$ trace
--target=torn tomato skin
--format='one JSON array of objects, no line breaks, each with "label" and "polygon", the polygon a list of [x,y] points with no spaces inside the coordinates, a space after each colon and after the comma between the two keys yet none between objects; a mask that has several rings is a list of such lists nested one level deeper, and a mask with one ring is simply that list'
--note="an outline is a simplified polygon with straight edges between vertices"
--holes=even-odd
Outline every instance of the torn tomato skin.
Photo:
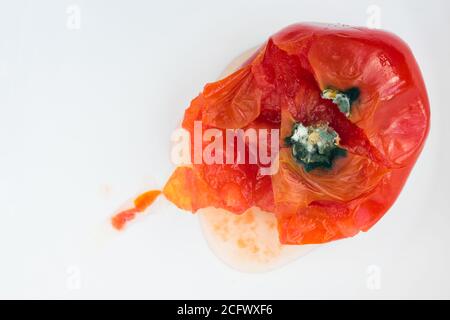
[{"label": "torn tomato skin", "polygon": [[[280,128],[282,142],[294,123],[314,124],[325,121],[338,132],[348,156],[338,160],[330,170],[318,169],[306,172],[297,164],[284,145],[280,143],[283,166],[274,176],[258,176],[258,165],[208,165],[202,164],[177,168],[167,182],[162,192],[167,199],[182,209],[193,212],[206,207],[222,208],[239,215],[254,205],[274,214],[278,222],[279,239],[282,244],[319,244],[354,236],[361,231],[368,231],[389,209],[397,198],[423,148],[430,126],[429,101],[419,68],[409,47],[396,36],[384,31],[338,25],[310,24],[294,24],[275,34],[236,72],[216,82],[207,84],[204,91],[197,96],[186,110],[182,126],[193,135],[193,121],[202,120],[204,128],[241,128],[266,126]],[[356,88],[359,94],[353,102],[348,118],[329,100],[321,98],[321,92],[329,87],[343,92]]]},{"label": "torn tomato skin", "polygon": [[[293,121],[308,123],[323,121],[330,123],[342,138],[342,144],[349,152],[351,156],[339,162],[341,167],[329,171],[321,170],[305,173],[289,159],[291,163],[285,176],[275,175],[271,180],[273,200],[269,206],[278,219],[280,242],[286,244],[299,244],[322,243],[353,236],[359,232],[369,230],[386,212],[398,196],[422,148],[429,129],[429,105],[424,84],[419,69],[407,45],[397,37],[382,31],[340,26],[298,24],[289,27],[274,35],[246,66],[251,66],[253,76],[261,92],[260,111],[258,118],[248,118],[248,122],[262,120],[279,125],[282,133],[288,132]],[[320,91],[331,87],[344,91],[357,87],[360,95],[354,104],[348,120],[330,101],[320,98]],[[216,108],[203,102],[200,95],[187,110],[183,126],[189,130],[193,119],[199,119],[204,108]],[[208,192],[212,195],[217,193],[207,183],[200,192],[190,191],[185,197],[196,201],[197,194]],[[214,197],[190,210],[195,212],[199,207],[209,206],[224,207],[219,198]],[[246,202],[237,210],[227,210],[239,214],[246,207],[256,203]],[[352,169],[361,178],[353,178],[349,173],[355,163],[359,166]],[[372,178],[373,182],[363,186],[357,182]],[[393,116],[386,116],[383,106],[388,107]],[[177,204],[176,192],[170,195],[170,200]],[[344,191],[338,195],[333,192],[339,185]],[[188,170],[202,173],[202,166]],[[419,115],[416,120],[407,118],[412,113]],[[391,135],[392,127],[403,134]],[[361,157],[366,160],[351,161],[354,157]],[[315,185],[310,184],[307,180],[315,180]],[[222,170],[235,170],[231,166]],[[214,84],[209,84],[208,89],[214,88]],[[199,189],[182,188],[186,191]],[[239,123],[246,123],[241,117]]]},{"label": "torn tomato skin", "polygon": [[[312,66],[317,81],[321,87],[336,87],[344,89],[354,86],[360,88],[363,96],[357,105],[357,111],[350,118],[352,122],[361,127],[370,138],[374,148],[388,161],[384,166],[392,168],[383,177],[375,189],[362,198],[357,198],[346,203],[347,207],[352,208],[347,217],[340,217],[322,222],[318,214],[314,221],[316,229],[324,228],[319,232],[311,232],[306,228],[311,226],[310,222],[300,220],[308,215],[303,212],[295,212],[280,214],[279,220],[280,242],[290,244],[303,244],[327,242],[352,236],[361,231],[368,231],[388,210],[396,200],[419,155],[422,150],[429,131],[430,119],[429,103],[424,83],[419,68],[408,46],[400,39],[394,35],[378,30],[369,31],[363,28],[351,28],[350,30],[332,27],[317,31],[317,26],[294,25],[273,36],[274,41],[284,43],[288,39],[300,38],[306,34],[313,34],[316,39],[321,37],[332,38],[347,37],[363,44],[380,47],[380,65],[392,67],[396,71],[395,75],[399,80],[394,88],[385,87],[383,91],[376,87],[381,84],[376,82],[372,85],[365,84],[349,77],[332,78],[338,72],[330,72],[331,67],[324,67],[316,64],[316,69]],[[410,140],[415,140],[414,146],[409,150],[400,150],[403,157],[397,157],[395,147],[391,155],[382,148],[375,136],[386,124],[390,119],[385,115],[389,110],[384,111],[383,104],[390,110],[393,108],[417,110],[409,113],[420,115],[416,122],[412,122],[411,129],[404,129],[405,134],[411,134],[409,139],[404,138],[404,145],[410,144]],[[369,90],[374,90],[370,98],[377,96],[379,107],[375,110],[370,110],[368,94]],[[321,46],[315,43],[315,53],[328,51],[316,49]],[[314,58],[317,62],[326,60],[326,56]],[[311,236],[318,233],[324,237],[318,239]],[[285,45],[285,49],[292,50],[292,46]],[[363,113],[358,109],[368,108]],[[354,228],[344,228],[350,224]],[[312,202],[307,208],[314,207]],[[334,46],[332,52],[337,52]],[[329,213],[331,210],[322,210]],[[299,28],[303,31],[298,33]],[[336,200],[337,205],[341,204]]]},{"label": "torn tomato skin", "polygon": [[111,223],[113,227],[117,230],[121,230],[125,227],[126,223],[134,219],[136,215],[138,212],[136,208],[132,208],[120,212],[115,215],[111,218]]},{"label": "torn tomato skin", "polygon": [[141,194],[133,200],[134,207],[122,211],[118,213],[111,218],[111,223],[114,228],[118,230],[122,230],[129,221],[133,220],[136,216],[136,214],[144,212],[156,199],[162,192],[159,190],[151,190]]}]

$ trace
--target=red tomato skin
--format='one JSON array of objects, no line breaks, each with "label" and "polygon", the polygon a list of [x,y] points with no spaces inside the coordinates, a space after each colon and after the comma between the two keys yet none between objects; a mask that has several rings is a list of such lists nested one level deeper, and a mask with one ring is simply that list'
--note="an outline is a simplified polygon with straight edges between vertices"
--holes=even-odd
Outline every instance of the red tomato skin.
[{"label": "red tomato skin", "polygon": [[[367,231],[383,216],[396,200],[422,150],[429,131],[430,121],[430,113],[429,102],[424,82],[419,68],[411,51],[405,42],[393,34],[384,31],[342,26],[330,26],[306,24],[297,24],[288,27],[271,37],[277,45],[294,55],[298,52],[307,51],[313,74],[321,89],[331,87],[343,90],[353,87],[361,88],[361,95],[357,111],[349,119],[363,129],[372,144],[388,162],[389,171],[385,174],[376,187],[367,196],[344,203],[347,208],[351,208],[350,223],[354,227],[346,230],[336,225],[345,219],[336,218],[336,223],[327,226],[329,235],[325,235],[323,224],[299,235],[298,228],[288,225],[295,222],[292,217],[303,217],[301,212],[290,213],[278,212],[280,237],[281,243],[296,244],[321,243],[352,236],[360,231]],[[353,65],[357,61],[357,66],[347,64],[345,59],[351,60]],[[374,50],[379,63],[374,63]],[[325,210],[331,217],[330,210]]]},{"label": "red tomato skin", "polygon": [[[277,215],[280,243],[289,244],[323,243],[353,236],[359,232],[369,230],[390,208],[398,196],[423,148],[430,127],[430,110],[426,89],[420,70],[410,49],[399,37],[385,31],[337,25],[302,24],[290,26],[273,35],[243,67],[225,79],[207,85],[186,111],[182,126],[193,134],[193,121],[204,119],[204,127],[233,128],[252,127],[258,122],[281,128],[281,142],[289,131],[293,121],[311,123],[318,120],[325,120],[336,128],[349,155],[336,163],[332,170],[316,169],[306,173],[282,145],[280,153],[283,157],[283,166],[275,176],[262,178],[257,175],[258,165],[195,165],[190,168],[178,169],[166,185],[166,197],[181,208],[194,212],[206,206],[220,207],[239,214],[253,206],[258,206]],[[319,94],[323,89],[332,88],[343,91],[357,87],[361,94],[353,105],[350,117],[346,119],[329,100],[324,101]]]}]

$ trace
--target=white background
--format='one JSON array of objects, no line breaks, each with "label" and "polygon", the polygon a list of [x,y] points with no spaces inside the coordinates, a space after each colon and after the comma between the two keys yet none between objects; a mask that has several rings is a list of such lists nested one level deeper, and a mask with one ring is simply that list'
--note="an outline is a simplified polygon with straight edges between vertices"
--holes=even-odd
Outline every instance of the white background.
[{"label": "white background", "polygon": [[[176,1],[49,1],[0,1],[0,298],[450,298],[450,172],[449,98],[450,46],[450,6],[448,1]],[[389,212],[369,233],[324,246],[284,268],[266,274],[246,274],[237,272],[222,264],[209,250],[202,236],[197,217],[179,210],[162,199],[145,215],[121,234],[109,230],[108,219],[128,198],[148,188],[162,187],[173,169],[170,159],[170,135],[180,122],[185,108],[206,82],[215,80],[229,61],[247,49],[263,42],[271,34],[289,24],[302,21],[335,22],[365,26],[371,14],[370,4],[379,7],[382,28],[393,31],[409,43],[421,67],[431,100],[432,126],[426,146],[399,199]],[[80,29],[70,18],[80,10]]]}]

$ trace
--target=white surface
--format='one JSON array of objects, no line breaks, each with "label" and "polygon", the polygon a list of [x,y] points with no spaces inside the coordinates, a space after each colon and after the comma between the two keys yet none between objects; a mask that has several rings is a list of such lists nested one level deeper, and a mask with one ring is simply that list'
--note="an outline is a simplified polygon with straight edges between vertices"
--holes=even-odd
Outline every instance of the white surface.
[{"label": "white surface", "polygon": [[[134,1],[9,1],[0,1],[0,298],[450,298],[450,213],[448,184],[450,180],[448,77],[450,70],[450,3],[446,1],[259,1],[245,3],[241,1],[170,1],[166,2]],[[129,197],[147,188],[162,186],[173,168],[169,161],[170,134],[180,121],[184,109],[206,82],[214,80],[232,58],[247,49],[264,41],[270,34],[291,23],[302,21],[337,22],[365,26],[368,5],[379,5],[382,27],[396,33],[409,43],[422,69],[431,100],[432,124],[426,147],[398,201],[385,217],[368,233],[320,248],[294,263],[270,273],[250,275],[237,272],[226,266],[210,252],[202,236],[197,218],[159,199],[153,209],[121,234],[110,232],[107,218]],[[67,8],[73,3],[81,10],[80,30],[67,28]]]}]

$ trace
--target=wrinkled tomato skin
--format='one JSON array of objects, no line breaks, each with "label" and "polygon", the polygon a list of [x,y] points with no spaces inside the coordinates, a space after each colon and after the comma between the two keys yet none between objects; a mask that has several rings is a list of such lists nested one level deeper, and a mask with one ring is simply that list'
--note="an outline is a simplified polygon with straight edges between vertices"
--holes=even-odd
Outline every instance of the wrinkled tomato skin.
[{"label": "wrinkled tomato skin", "polygon": [[[429,103],[424,83],[418,66],[408,46],[396,36],[383,31],[341,26],[305,25],[299,24],[288,27],[272,37],[273,41],[281,48],[293,55],[306,51],[312,72],[321,90],[332,87],[343,91],[356,87],[362,92],[352,111],[350,118],[351,122],[361,128],[373,147],[384,160],[382,166],[385,171],[374,188],[365,195],[344,202],[345,207],[350,208],[346,213],[334,218],[330,207],[317,209],[313,201],[302,208],[296,208],[296,212],[287,212],[282,209],[278,211],[280,238],[281,242],[294,244],[321,243],[352,236],[360,231],[367,231],[377,222],[392,205],[398,196],[422,149],[429,130],[430,118]],[[338,174],[333,177],[343,189],[354,191]],[[327,196],[329,201],[334,201],[336,207],[340,207],[343,203]],[[307,221],[310,211],[314,211],[313,220]],[[325,220],[321,215],[325,212]],[[361,170],[361,166],[354,169]],[[322,195],[315,196],[320,199]]]},{"label": "wrinkled tomato skin", "polygon": [[[210,165],[202,164],[177,169],[166,185],[164,195],[179,207],[193,212],[207,206],[221,207],[238,214],[255,205],[277,216],[280,242],[284,244],[299,244],[322,243],[353,236],[359,232],[369,230],[390,208],[400,193],[424,145],[430,126],[430,112],[427,94],[419,68],[409,47],[395,35],[383,31],[337,25],[309,24],[295,24],[284,29],[274,35],[237,71],[224,79],[208,84],[185,112],[183,127],[193,134],[194,120],[203,120],[203,128],[234,128],[263,127],[280,129],[280,169],[272,176],[259,176],[259,165]],[[290,132],[294,121],[308,125],[326,121],[341,137],[341,146],[347,150],[347,157],[335,161],[331,170],[317,168],[308,173],[293,159],[290,149],[282,143]],[[345,91],[357,87],[359,95],[352,105],[349,117],[342,114],[332,102],[321,97],[320,92],[329,88]]]}]

